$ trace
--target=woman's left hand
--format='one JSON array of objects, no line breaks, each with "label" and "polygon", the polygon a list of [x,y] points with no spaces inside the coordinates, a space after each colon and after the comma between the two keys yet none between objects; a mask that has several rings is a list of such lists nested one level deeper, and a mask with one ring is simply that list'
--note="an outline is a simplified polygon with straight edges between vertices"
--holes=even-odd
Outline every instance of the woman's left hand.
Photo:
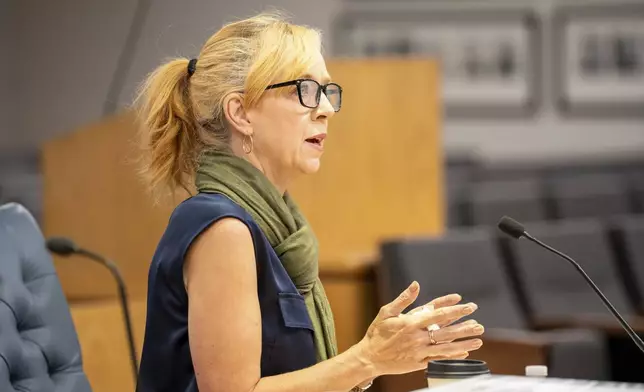
[{"label": "woman's left hand", "polygon": [[[456,320],[453,320],[433,326],[434,331],[433,334],[434,339],[438,344],[443,343],[449,343],[466,336],[474,336],[484,334],[484,327],[475,320],[469,320],[456,324],[451,324]],[[405,316],[410,316],[420,312],[434,311],[440,308],[456,305],[463,299],[459,294],[450,294],[433,300],[408,312]],[[443,358],[431,358],[434,359],[465,359],[469,354],[467,352]]]}]

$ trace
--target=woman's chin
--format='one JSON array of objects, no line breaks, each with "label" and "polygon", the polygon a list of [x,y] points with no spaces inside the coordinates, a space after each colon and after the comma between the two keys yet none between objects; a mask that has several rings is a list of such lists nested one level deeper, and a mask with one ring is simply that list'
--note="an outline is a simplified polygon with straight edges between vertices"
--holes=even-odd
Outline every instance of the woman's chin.
[{"label": "woman's chin", "polygon": [[319,171],[321,162],[320,163],[320,158],[310,158],[303,161],[298,165],[299,167],[299,171],[303,174],[314,174],[318,172]]}]

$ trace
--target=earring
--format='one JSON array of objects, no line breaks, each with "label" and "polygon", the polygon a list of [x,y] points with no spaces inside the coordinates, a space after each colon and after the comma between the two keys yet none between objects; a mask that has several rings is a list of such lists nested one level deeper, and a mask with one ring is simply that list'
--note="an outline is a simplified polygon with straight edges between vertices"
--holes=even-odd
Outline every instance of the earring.
[{"label": "earring", "polygon": [[[243,151],[247,154],[249,154],[252,152],[254,145],[253,138],[252,134],[250,135],[245,135],[242,140],[242,147]],[[249,140],[247,143],[247,139]]]}]

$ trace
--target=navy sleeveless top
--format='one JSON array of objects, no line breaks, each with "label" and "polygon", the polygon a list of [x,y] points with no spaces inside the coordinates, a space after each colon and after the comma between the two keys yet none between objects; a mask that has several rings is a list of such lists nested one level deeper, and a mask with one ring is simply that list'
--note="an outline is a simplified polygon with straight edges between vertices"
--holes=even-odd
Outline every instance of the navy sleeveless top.
[{"label": "navy sleeveless top", "polygon": [[[313,327],[304,301],[260,228],[241,207],[223,195],[200,193],[183,202],[175,208],[154,255],[149,271],[148,284],[146,327],[137,387],[137,392],[194,392],[198,390],[190,353],[188,330],[188,297],[184,287],[183,272],[183,261],[188,249],[197,236],[215,222],[226,217],[233,217],[246,224],[251,233],[255,250],[257,277],[257,286],[262,322],[261,376],[266,377],[306,368],[316,363],[316,353],[313,336]],[[212,302],[224,299],[212,298]],[[212,372],[220,371],[213,367]]]}]

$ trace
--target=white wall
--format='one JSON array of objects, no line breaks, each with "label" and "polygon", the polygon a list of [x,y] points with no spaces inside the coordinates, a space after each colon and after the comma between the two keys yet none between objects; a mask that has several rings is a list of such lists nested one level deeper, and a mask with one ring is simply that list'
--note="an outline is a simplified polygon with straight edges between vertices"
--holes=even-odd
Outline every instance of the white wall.
[{"label": "white wall", "polygon": [[[450,121],[446,123],[444,141],[445,145],[453,149],[477,149],[483,157],[492,161],[515,160],[538,160],[574,158],[597,159],[607,155],[613,157],[638,155],[644,153],[644,117],[629,120],[623,119],[604,120],[598,119],[568,119],[560,117],[553,105],[551,79],[552,71],[551,44],[553,40],[550,16],[556,3],[599,4],[615,4],[621,0],[580,0],[575,1],[547,0],[513,0],[514,4],[521,2],[535,4],[543,17],[543,78],[546,82],[542,85],[544,101],[539,117],[531,120],[499,121]],[[644,3],[642,0],[627,1],[631,3],[635,2]]]},{"label": "white wall", "polygon": [[[0,132],[2,144],[24,141],[34,144],[58,134],[69,131],[100,118],[110,84],[136,8],[134,0],[60,0],[48,2],[32,0],[23,0],[16,3],[23,22],[17,30],[23,38],[24,55],[20,58],[23,71],[26,97],[22,113],[24,121],[17,135]],[[579,156],[602,154],[620,155],[627,151],[644,151],[644,121],[561,120],[552,107],[547,105],[539,119],[527,121],[479,121],[471,122],[447,120],[444,131],[444,142],[447,149],[475,148],[483,157],[495,160],[567,156],[571,154]],[[148,72],[166,57],[178,55],[194,56],[206,38],[226,21],[246,16],[265,9],[264,0],[155,0],[145,23],[124,89],[117,101],[123,107],[130,103],[137,86]],[[297,22],[309,24],[322,29],[329,37],[333,18],[342,7],[342,0],[272,0],[270,4],[289,12]],[[544,14],[549,13],[555,0],[505,0],[505,4],[520,2],[538,4]],[[0,23],[0,41],[6,41],[6,23]],[[353,3],[381,3],[385,0],[355,1]],[[476,4],[499,2],[495,0],[469,1]],[[549,36],[545,36],[543,51],[546,55]],[[0,102],[7,102],[6,93],[0,93]],[[435,1],[414,3],[432,5]],[[16,112],[0,104],[11,113]],[[601,0],[610,3],[619,0]]]}]

